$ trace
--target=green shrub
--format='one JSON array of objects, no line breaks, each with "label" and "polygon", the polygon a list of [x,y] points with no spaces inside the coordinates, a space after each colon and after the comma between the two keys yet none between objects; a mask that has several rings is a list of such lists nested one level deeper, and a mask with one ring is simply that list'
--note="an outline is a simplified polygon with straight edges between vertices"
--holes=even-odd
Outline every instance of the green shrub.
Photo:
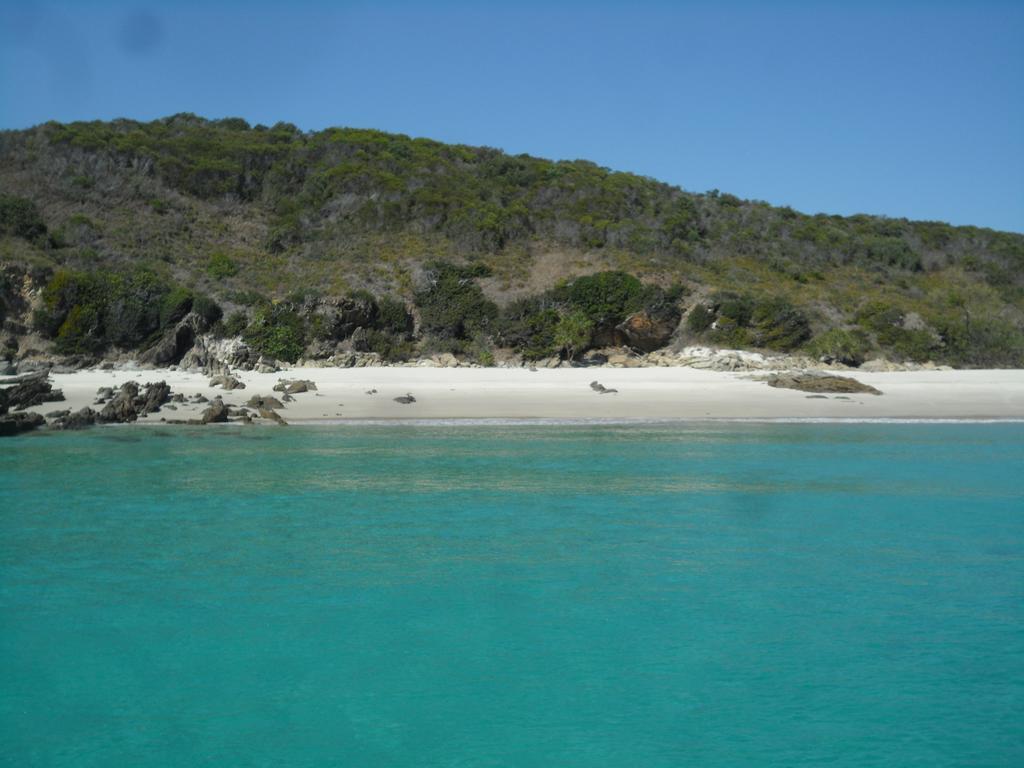
[{"label": "green shrub", "polygon": [[805,314],[784,298],[776,297],[756,303],[751,318],[755,345],[769,349],[787,351],[797,348],[811,337],[810,324]]},{"label": "green shrub", "polygon": [[176,287],[165,296],[160,309],[160,327],[165,327],[184,318],[193,307],[194,296],[191,290],[183,287]]},{"label": "green shrub", "polygon": [[715,318],[715,313],[702,304],[696,304],[690,311],[687,317],[687,329],[692,333],[696,335],[702,334],[709,329],[714,322]]},{"label": "green shrub", "polygon": [[228,294],[228,298],[233,302],[242,306],[251,307],[269,303],[269,299],[259,292],[250,290],[244,290],[242,291],[236,291]]},{"label": "green shrub", "polygon": [[106,346],[104,342],[101,316],[95,305],[80,305],[76,304],[70,310],[57,330],[55,340],[55,348],[59,353],[66,354],[95,353],[100,351]]},{"label": "green shrub", "polygon": [[420,310],[421,324],[425,332],[442,339],[467,339],[479,332],[489,330],[498,315],[498,307],[486,297],[472,278],[480,273],[479,269],[459,267],[444,263],[432,265],[428,279],[428,286],[415,294],[415,302]]},{"label": "green shrub", "polygon": [[208,275],[212,278],[219,280],[227,279],[238,274],[239,268],[236,262],[228,256],[222,253],[214,253],[209,258],[206,269]]},{"label": "green shrub", "polygon": [[139,268],[125,273],[57,271],[44,288],[41,307],[34,317],[34,325],[44,335],[56,339],[58,351],[65,353],[96,352],[112,345],[132,349],[150,340],[163,326],[161,321],[167,297],[178,288],[150,270]]},{"label": "green shrub", "polygon": [[997,316],[967,318],[953,325],[947,325],[940,330],[946,346],[946,356],[949,362],[959,366],[976,367],[1024,367],[1024,330],[1019,323],[1015,323],[1011,319]]},{"label": "green shrub", "polygon": [[223,315],[223,311],[219,305],[210,297],[203,294],[194,294],[193,300],[192,311],[200,317],[208,325],[212,325],[220,320]]},{"label": "green shrub", "polygon": [[367,332],[367,342],[369,351],[377,353],[384,360],[390,362],[402,362],[413,356],[415,349],[414,344],[403,336],[379,329],[372,329]]},{"label": "green shrub", "polygon": [[406,307],[405,302],[390,296],[383,296],[375,301],[378,309],[377,322],[381,330],[402,336],[410,334],[413,329],[413,319]]},{"label": "green shrub", "polygon": [[559,321],[559,313],[540,297],[527,297],[512,302],[504,308],[498,323],[496,337],[499,344],[516,349],[526,360],[536,360],[557,355],[560,349],[555,341],[555,329]]},{"label": "green shrub", "polygon": [[709,340],[718,345],[730,348],[743,348],[753,345],[753,338],[749,329],[745,326],[739,324],[732,317],[717,317],[715,328],[708,333]]},{"label": "green shrub", "polygon": [[0,195],[0,235],[10,235],[32,241],[42,237],[46,234],[47,228],[34,202],[23,198],[9,195]]},{"label": "green shrub", "polygon": [[736,326],[744,328],[750,325],[753,317],[755,302],[750,296],[726,292],[718,292],[711,297],[717,317],[725,318],[731,320]]},{"label": "green shrub", "polygon": [[645,287],[635,276],[619,271],[608,271],[577,278],[567,285],[555,290],[554,296],[585,315],[595,327],[619,325],[628,315],[642,309],[646,296]]},{"label": "green shrub", "polygon": [[810,356],[826,362],[836,362],[855,367],[863,363],[870,349],[870,345],[864,333],[859,331],[852,331],[836,328],[832,328],[816,337],[807,345],[807,351]]},{"label": "green shrub", "polygon": [[295,362],[301,355],[305,347],[305,326],[303,320],[289,305],[282,304],[259,308],[242,335],[244,340],[259,354],[287,362]]},{"label": "green shrub", "polygon": [[241,336],[249,325],[249,319],[245,312],[237,311],[229,315],[222,324],[221,330],[223,337],[234,337]]},{"label": "green shrub", "polygon": [[593,321],[581,310],[577,309],[560,317],[554,329],[554,344],[564,352],[566,359],[572,360],[589,346],[594,327]]}]

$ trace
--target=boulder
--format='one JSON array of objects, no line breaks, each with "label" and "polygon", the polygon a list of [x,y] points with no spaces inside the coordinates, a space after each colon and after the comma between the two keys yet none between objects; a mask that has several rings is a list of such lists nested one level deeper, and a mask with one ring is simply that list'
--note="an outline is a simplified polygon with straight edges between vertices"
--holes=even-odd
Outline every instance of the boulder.
[{"label": "boulder", "polygon": [[68,413],[50,424],[50,428],[56,430],[75,430],[84,428],[95,424],[97,420],[97,413],[90,408],[85,407],[74,413]]},{"label": "boulder", "polygon": [[0,437],[14,436],[26,432],[33,430],[45,424],[45,419],[41,414],[33,412],[21,412],[17,413],[0,416]]},{"label": "boulder", "polygon": [[642,360],[633,355],[622,353],[616,353],[608,356],[607,364],[614,367],[625,367],[629,368],[636,367],[641,367],[643,364]]},{"label": "boulder", "polygon": [[136,403],[137,409],[140,415],[148,414],[159,410],[159,408],[170,400],[170,386],[163,381],[146,384],[146,388],[144,393],[141,397],[141,402]]},{"label": "boulder", "polygon": [[139,356],[139,363],[157,366],[167,366],[173,364],[179,364],[195,344],[196,340],[206,327],[206,321],[196,313],[190,312],[163,335],[159,341]]},{"label": "boulder", "polygon": [[254,370],[260,373],[269,373],[278,372],[280,369],[280,364],[272,358],[260,356],[257,361]]},{"label": "boulder", "polygon": [[235,377],[231,375],[220,375],[212,378],[209,383],[210,387],[220,386],[226,390],[245,389],[245,384],[241,382]]},{"label": "boulder", "polygon": [[269,396],[253,395],[246,404],[249,407],[259,409],[263,408],[268,409],[279,409],[284,408],[283,403],[276,398]]},{"label": "boulder", "polygon": [[657,319],[645,311],[641,311],[631,315],[614,329],[623,335],[625,345],[646,352],[650,352],[667,345],[676,329],[678,317],[675,322]]},{"label": "boulder", "polygon": [[116,395],[111,399],[99,413],[97,417],[97,423],[126,423],[135,421],[139,415],[135,403],[139,395],[139,388],[137,383],[130,381],[123,384]]},{"label": "boulder", "polygon": [[309,360],[319,360],[328,358],[335,354],[338,346],[338,342],[332,339],[314,339],[308,344],[303,352],[302,357]]},{"label": "boulder", "polygon": [[460,363],[453,353],[442,353],[433,358],[436,366],[442,368],[452,368],[459,367]]},{"label": "boulder", "polygon": [[220,399],[216,399],[211,402],[209,407],[205,409],[201,417],[201,424],[218,423],[228,422],[229,409]]},{"label": "boulder", "polygon": [[859,369],[864,372],[889,372],[898,370],[902,367],[894,363],[883,357],[868,360],[860,365]]},{"label": "boulder", "polygon": [[319,323],[331,339],[342,340],[354,335],[358,329],[372,326],[377,316],[377,306],[370,296],[338,297],[309,299],[302,308],[303,313],[310,317],[319,316]]},{"label": "boulder", "polygon": [[282,392],[287,395],[292,395],[309,391],[316,391],[317,387],[313,381],[309,380],[281,380],[273,387],[273,391]]},{"label": "boulder", "polygon": [[280,425],[286,425],[287,423],[277,412],[269,408],[259,407],[258,412],[260,417],[274,422]]}]

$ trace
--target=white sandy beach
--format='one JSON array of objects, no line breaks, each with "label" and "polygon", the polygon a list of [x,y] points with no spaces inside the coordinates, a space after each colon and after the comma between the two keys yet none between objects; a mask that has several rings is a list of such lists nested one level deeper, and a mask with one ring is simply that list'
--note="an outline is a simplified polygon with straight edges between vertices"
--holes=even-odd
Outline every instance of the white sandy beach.
[{"label": "white sandy beach", "polygon": [[[210,385],[207,376],[175,370],[90,370],[51,376],[54,386],[62,390],[66,400],[32,408],[42,413],[93,405],[98,387],[116,387],[126,381],[166,381],[175,393],[221,395],[226,403],[240,407],[253,395],[270,395],[280,379],[308,379],[316,383],[318,391],[299,394],[279,412],[288,423],[346,419],[512,419],[543,418],[592,419],[1024,419],[1024,370],[925,371],[847,374],[882,391],[884,395],[810,396],[805,392],[772,388],[749,373],[717,372],[684,367],[623,368],[560,368],[554,369],[369,367],[365,368],[294,368],[276,373],[234,372],[247,388],[226,392]],[[185,403],[149,416],[145,421],[197,418],[204,406]],[[588,385],[595,380],[618,393],[598,395]],[[393,397],[412,392],[417,402],[402,406]]]}]

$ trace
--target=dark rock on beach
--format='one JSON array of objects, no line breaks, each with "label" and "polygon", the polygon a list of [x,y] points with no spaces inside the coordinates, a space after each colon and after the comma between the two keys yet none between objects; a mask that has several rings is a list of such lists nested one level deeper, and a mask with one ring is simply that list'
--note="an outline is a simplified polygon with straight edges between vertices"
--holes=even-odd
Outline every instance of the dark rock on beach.
[{"label": "dark rock on beach", "polygon": [[248,407],[259,409],[279,409],[284,408],[283,402],[271,396],[253,395],[247,403]]},{"label": "dark rock on beach", "polygon": [[201,419],[201,424],[218,423],[228,422],[229,408],[219,399],[213,400],[208,408],[204,410]]},{"label": "dark rock on beach", "polygon": [[15,381],[14,385],[0,390],[0,414],[10,410],[19,410],[49,402],[59,402],[65,399],[61,391],[53,389],[51,384],[47,380],[45,371],[28,376],[18,377]]},{"label": "dark rock on beach", "polygon": [[209,387],[219,386],[228,391],[245,388],[245,384],[240,381],[234,376],[229,374],[214,376],[209,383]]},{"label": "dark rock on beach", "polygon": [[63,416],[51,422],[50,428],[56,430],[72,430],[81,429],[95,424],[97,420],[97,415],[95,411],[87,406],[74,413],[68,412]]},{"label": "dark rock on beach", "polygon": [[159,411],[160,407],[169,401],[171,393],[170,388],[164,381],[147,383],[141,394],[139,386],[136,382],[125,382],[99,413],[96,418],[97,423],[127,423],[135,421],[140,417]]},{"label": "dark rock on beach", "polygon": [[45,423],[44,417],[40,414],[33,412],[21,412],[12,414],[0,416],[0,437],[12,436],[33,430],[41,426]]},{"label": "dark rock on beach", "polygon": [[310,380],[282,380],[277,384],[273,386],[273,391],[281,392],[287,395],[292,395],[317,390],[316,384]]},{"label": "dark rock on beach", "polygon": [[825,374],[801,373],[784,373],[770,376],[767,380],[769,386],[779,388],[785,388],[814,393],[863,393],[881,396],[882,392],[871,386],[852,378]]},{"label": "dark rock on beach", "polygon": [[274,422],[282,426],[287,425],[287,422],[275,411],[269,408],[263,407],[259,407],[258,412],[260,417]]},{"label": "dark rock on beach", "polygon": [[98,423],[125,423],[135,421],[138,416],[138,411],[135,405],[135,401],[139,395],[139,388],[137,383],[129,381],[124,383],[116,394],[104,407],[97,416]]},{"label": "dark rock on beach", "polygon": [[139,357],[140,363],[158,366],[165,366],[179,363],[185,355],[193,346],[197,338],[206,328],[207,323],[202,317],[195,313],[190,312],[178,322],[176,326],[167,331],[156,344],[143,352]]}]

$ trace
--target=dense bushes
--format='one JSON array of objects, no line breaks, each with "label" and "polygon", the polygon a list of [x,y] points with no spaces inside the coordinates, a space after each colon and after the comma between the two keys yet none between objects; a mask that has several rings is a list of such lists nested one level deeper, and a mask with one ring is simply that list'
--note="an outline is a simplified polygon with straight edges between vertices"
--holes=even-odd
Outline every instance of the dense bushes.
[{"label": "dense bushes", "polygon": [[219,318],[220,308],[207,297],[197,297],[189,290],[176,285],[151,270],[140,268],[122,273],[104,271],[88,272],[57,271],[43,289],[42,308],[35,313],[34,326],[44,335],[54,339],[56,349],[62,353],[96,353],[112,346],[128,349],[138,348],[151,341],[159,331],[175,323],[191,310],[198,307],[205,322],[210,323]]},{"label": "dense bushes", "polygon": [[810,322],[805,312],[784,298],[776,296],[759,297],[729,292],[720,292],[710,297],[710,306],[698,305],[692,309],[687,319],[687,329],[692,334],[719,346],[740,348],[755,347],[784,351],[796,349],[811,337]]},{"label": "dense bushes", "polygon": [[238,274],[239,268],[236,262],[228,256],[222,253],[215,253],[210,256],[207,265],[207,272],[210,277],[216,280],[221,280],[232,277]]},{"label": "dense bushes", "polygon": [[9,235],[23,238],[32,241],[42,237],[47,233],[47,228],[36,206],[32,201],[19,197],[7,195],[0,195],[0,235]]},{"label": "dense bushes", "polygon": [[774,297],[755,303],[751,317],[751,323],[753,342],[755,346],[776,350],[791,350],[797,348],[811,337],[810,323],[803,311],[795,307],[786,299],[779,297]]},{"label": "dense bushes", "polygon": [[498,306],[486,297],[474,278],[486,275],[487,269],[480,267],[461,267],[447,263],[434,263],[428,266],[425,287],[415,293],[415,302],[420,311],[421,325],[424,332],[440,339],[469,339],[479,333],[490,331],[498,313]]},{"label": "dense bushes", "polygon": [[682,314],[678,305],[684,289],[677,285],[666,290],[656,286],[646,285],[627,273],[612,271],[579,277],[539,296],[529,297],[512,302],[502,311],[496,327],[495,339],[499,344],[513,348],[527,359],[534,360],[559,355],[571,359],[594,344],[613,337],[612,331],[630,315],[642,311],[648,314],[653,320],[673,329]]},{"label": "dense bushes", "polygon": [[870,302],[860,309],[856,318],[861,329],[874,338],[875,344],[890,356],[900,360],[923,362],[931,359],[940,348],[941,340],[936,333],[927,327],[921,318],[905,312],[899,307],[883,302]]},{"label": "dense bushes", "polygon": [[554,300],[569,306],[583,314],[595,326],[613,326],[621,322],[630,314],[642,308],[646,297],[645,287],[635,276],[619,271],[611,271],[580,277],[563,286],[556,288],[553,294]]},{"label": "dense bushes", "polygon": [[295,362],[301,356],[306,344],[306,322],[289,304],[261,306],[256,312],[242,334],[244,340],[262,355],[287,362]]},{"label": "dense bushes", "polygon": [[870,347],[866,335],[862,332],[833,328],[816,337],[808,344],[807,351],[809,355],[824,362],[831,363],[839,363],[856,367],[863,363]]}]

